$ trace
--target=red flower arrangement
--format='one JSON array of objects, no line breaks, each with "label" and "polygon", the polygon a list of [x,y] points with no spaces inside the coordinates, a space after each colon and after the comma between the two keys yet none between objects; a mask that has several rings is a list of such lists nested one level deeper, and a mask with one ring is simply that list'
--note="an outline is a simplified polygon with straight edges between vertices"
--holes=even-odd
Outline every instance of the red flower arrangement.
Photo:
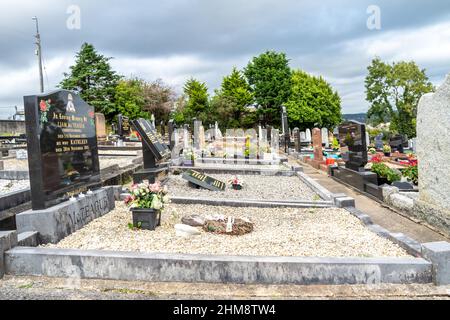
[{"label": "red flower arrangement", "polygon": [[373,156],[370,162],[375,163],[381,163],[382,161],[382,157],[379,155],[375,155],[377,156]]},{"label": "red flower arrangement", "polygon": [[90,112],[88,113],[90,114],[88,114],[90,118],[94,119],[93,118],[95,117],[95,113],[92,111]]}]

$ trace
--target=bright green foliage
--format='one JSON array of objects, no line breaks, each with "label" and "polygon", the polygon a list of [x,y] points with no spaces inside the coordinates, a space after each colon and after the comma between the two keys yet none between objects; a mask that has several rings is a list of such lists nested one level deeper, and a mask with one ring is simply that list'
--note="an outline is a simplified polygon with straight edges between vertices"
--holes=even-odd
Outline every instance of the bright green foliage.
[{"label": "bright green foliage", "polygon": [[247,107],[253,103],[253,96],[250,91],[250,87],[242,73],[235,68],[234,67],[232,73],[224,78],[220,89],[216,91],[216,95],[211,100],[211,111],[215,120],[217,120],[220,126],[226,128],[239,128],[252,127],[256,121],[256,115],[251,111]]},{"label": "bright green foliage", "polygon": [[120,80],[116,88],[115,98],[116,104],[116,112],[128,117],[131,119],[144,118],[149,118],[149,113],[143,111],[145,101],[142,90],[143,86],[143,81],[139,79],[132,79],[128,80]]},{"label": "bright green foliage", "polygon": [[339,124],[342,120],[341,107],[341,101],[337,92],[333,90],[331,86],[321,77],[314,77],[300,70],[295,70],[292,75],[292,92],[290,98],[286,104],[290,125],[302,129],[317,127],[321,127],[332,128]]},{"label": "bright green foliage", "polygon": [[401,179],[401,174],[397,171],[388,167],[386,164],[382,163],[373,163],[371,171],[375,173],[380,177],[382,178],[386,178],[390,183],[394,182],[402,180]]},{"label": "bright green foliage", "polygon": [[369,121],[375,125],[385,122],[391,122],[391,130],[406,135],[411,138],[416,136],[416,125],[417,107],[420,97],[425,94],[434,90],[433,86],[426,75],[424,69],[421,70],[414,62],[400,62],[389,64],[382,61],[376,57],[368,68],[369,73],[366,77],[365,83],[367,99],[371,105],[368,114]]},{"label": "bright green foliage", "polygon": [[411,165],[402,171],[402,175],[408,179],[408,180],[416,185],[418,185],[419,177],[418,170],[418,166],[416,165]]},{"label": "bright green foliage", "polygon": [[285,53],[278,53],[274,51],[268,51],[258,56],[253,58],[245,68],[244,73],[247,78],[252,90],[254,94],[255,102],[259,105],[258,114],[263,116],[264,122],[268,124],[281,124],[281,107],[289,98],[291,91],[291,71],[288,60]]},{"label": "bright green foliage", "polygon": [[211,118],[209,112],[209,100],[208,89],[206,84],[195,79],[191,78],[191,79],[187,81],[184,87],[184,93],[187,99],[186,105],[183,110],[184,121],[190,123],[195,117],[205,123],[211,122]]},{"label": "bright green foliage", "polygon": [[64,78],[59,86],[64,89],[75,91],[88,103],[93,106],[97,112],[102,112],[108,120],[111,120],[117,112],[115,106],[114,95],[115,97],[115,88],[120,78],[111,68],[109,61],[111,59],[99,54],[91,44],[84,43],[81,48],[80,52],[76,53],[76,64],[70,67],[70,73],[64,73]]}]

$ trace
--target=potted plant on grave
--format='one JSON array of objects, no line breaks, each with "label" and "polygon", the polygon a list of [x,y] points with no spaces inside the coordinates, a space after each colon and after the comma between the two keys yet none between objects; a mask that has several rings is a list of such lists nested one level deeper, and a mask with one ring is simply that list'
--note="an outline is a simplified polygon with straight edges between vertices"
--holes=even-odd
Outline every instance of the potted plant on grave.
[{"label": "potted plant on grave", "polygon": [[155,230],[157,226],[160,226],[161,222],[161,213],[163,210],[165,205],[169,203],[170,199],[168,195],[168,191],[166,187],[162,187],[160,183],[150,184],[147,180],[140,184],[135,184],[132,186],[130,191],[131,195],[125,199],[125,203],[129,206],[133,217],[133,226],[136,228],[141,228],[147,230]]},{"label": "potted plant on grave", "polygon": [[384,145],[383,148],[383,152],[386,157],[390,157],[391,156],[392,148],[388,145]]},{"label": "potted plant on grave", "polygon": [[240,179],[237,177],[234,178],[229,180],[228,182],[231,187],[235,190],[241,190],[243,189],[243,185],[244,183],[243,179]]},{"label": "potted plant on grave", "polygon": [[407,178],[407,180],[417,186],[419,177],[418,174],[418,167],[417,162],[415,162],[407,167],[407,168],[402,170],[402,175]]},{"label": "potted plant on grave", "polygon": [[371,170],[373,172],[377,174],[378,178],[378,185],[389,184],[389,185],[396,181],[400,181],[401,179],[401,174],[396,171],[396,170],[389,168],[386,164],[379,162],[377,163],[373,163]]}]

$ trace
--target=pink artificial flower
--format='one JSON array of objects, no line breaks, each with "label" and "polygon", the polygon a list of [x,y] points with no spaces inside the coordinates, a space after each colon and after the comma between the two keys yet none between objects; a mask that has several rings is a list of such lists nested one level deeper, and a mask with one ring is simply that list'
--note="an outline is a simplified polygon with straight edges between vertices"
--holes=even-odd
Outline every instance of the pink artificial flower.
[{"label": "pink artificial flower", "polygon": [[161,190],[161,186],[160,182],[156,182],[155,184],[149,185],[149,188],[152,193],[159,193]]}]

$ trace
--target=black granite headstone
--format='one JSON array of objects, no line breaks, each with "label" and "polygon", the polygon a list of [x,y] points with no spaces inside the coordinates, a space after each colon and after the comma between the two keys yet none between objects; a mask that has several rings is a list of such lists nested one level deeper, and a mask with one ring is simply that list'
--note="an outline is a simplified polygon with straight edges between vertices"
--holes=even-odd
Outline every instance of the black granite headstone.
[{"label": "black granite headstone", "polygon": [[184,172],[182,177],[189,182],[200,187],[207,189],[211,191],[225,191],[227,185],[223,182],[193,170],[189,170],[185,172]]},{"label": "black granite headstone", "polygon": [[[165,160],[170,158],[171,154],[169,149],[167,145],[162,141],[161,137],[157,133],[155,129],[149,121],[141,118],[136,120],[132,121],[133,126],[141,137],[143,141],[143,145],[147,146],[149,150],[152,154],[155,157],[156,161]],[[143,149],[144,153],[147,151]]]},{"label": "black granite headstone", "polygon": [[143,157],[144,163],[144,169],[134,174],[134,182],[138,183],[144,180],[149,180],[150,183],[155,183],[158,178],[162,179],[166,174],[168,170],[168,163],[163,161],[167,161],[171,158],[171,153],[167,145],[163,142],[161,137],[157,133],[155,128],[148,120],[142,119],[138,119],[131,122],[133,126],[142,138]]},{"label": "black granite headstone", "polygon": [[398,134],[390,138],[390,142],[389,143],[392,149],[392,151],[397,151],[401,153],[405,152],[404,151],[405,142],[407,144],[408,139],[405,136]]},{"label": "black granite headstone", "polygon": [[170,119],[168,123],[168,130],[170,142],[169,145],[170,150],[173,150],[176,141],[174,139],[174,134],[176,127],[176,125],[173,119]]},{"label": "black granite headstone", "polygon": [[41,210],[66,200],[72,196],[100,186],[100,173],[96,132],[94,108],[81,99],[77,94],[64,90],[60,90],[45,94],[24,97],[26,124],[29,169],[33,210]]},{"label": "black granite headstone", "polygon": [[124,116],[121,114],[119,114],[118,117],[118,135],[123,138],[125,136],[126,136],[130,135],[131,131],[130,123],[129,118]]},{"label": "black granite headstone", "polygon": [[368,161],[367,150],[366,133],[366,129],[365,124],[360,123],[355,121],[348,121],[343,123],[339,127],[339,141],[342,148],[348,148],[348,151],[343,153],[343,158],[346,162],[346,168],[351,169],[357,171],[364,171],[364,168]]}]

